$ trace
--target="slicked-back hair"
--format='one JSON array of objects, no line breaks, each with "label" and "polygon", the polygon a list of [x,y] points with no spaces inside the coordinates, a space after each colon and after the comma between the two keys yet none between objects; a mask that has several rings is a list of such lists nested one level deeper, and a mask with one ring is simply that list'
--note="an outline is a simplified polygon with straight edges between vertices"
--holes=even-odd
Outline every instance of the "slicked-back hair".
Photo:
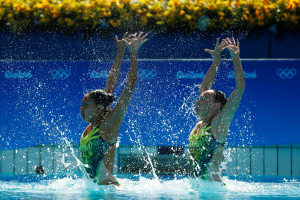
[{"label": "slicked-back hair", "polygon": [[226,103],[227,103],[227,99],[225,93],[219,90],[214,90],[215,95],[214,96],[216,102],[221,104],[220,110],[222,110]]},{"label": "slicked-back hair", "polygon": [[98,105],[100,104],[104,106],[106,110],[109,105],[114,101],[115,97],[113,94],[105,92],[106,91],[102,90],[97,89],[99,90],[94,90],[88,93],[87,94],[93,99],[95,104]]}]

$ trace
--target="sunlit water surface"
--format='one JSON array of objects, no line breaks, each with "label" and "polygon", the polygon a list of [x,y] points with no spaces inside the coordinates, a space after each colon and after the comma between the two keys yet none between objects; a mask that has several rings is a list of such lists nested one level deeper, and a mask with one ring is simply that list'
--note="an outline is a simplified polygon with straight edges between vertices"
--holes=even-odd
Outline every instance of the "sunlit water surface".
[{"label": "sunlit water surface", "polygon": [[300,199],[300,184],[299,179],[279,179],[268,181],[246,180],[228,178],[224,178],[225,187],[218,183],[184,177],[180,178],[151,178],[142,176],[124,175],[119,175],[120,187],[110,186],[99,186],[92,181],[80,178],[68,177],[51,179],[47,178],[36,179],[34,180],[27,177],[8,178],[0,177],[0,199],[274,199]]}]

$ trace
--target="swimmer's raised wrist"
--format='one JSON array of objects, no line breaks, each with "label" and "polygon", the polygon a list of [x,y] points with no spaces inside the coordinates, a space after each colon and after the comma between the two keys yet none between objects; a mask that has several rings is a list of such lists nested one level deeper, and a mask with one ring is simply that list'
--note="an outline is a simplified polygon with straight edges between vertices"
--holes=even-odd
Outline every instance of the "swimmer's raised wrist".
[{"label": "swimmer's raised wrist", "polygon": [[117,48],[117,52],[120,53],[124,53],[126,49],[126,46],[118,46]]},{"label": "swimmer's raised wrist", "polygon": [[240,56],[232,56],[233,63],[234,62],[239,62],[240,60]]},{"label": "swimmer's raised wrist", "polygon": [[213,62],[218,63],[222,62],[221,61],[221,57],[219,58],[215,58],[214,57]]}]

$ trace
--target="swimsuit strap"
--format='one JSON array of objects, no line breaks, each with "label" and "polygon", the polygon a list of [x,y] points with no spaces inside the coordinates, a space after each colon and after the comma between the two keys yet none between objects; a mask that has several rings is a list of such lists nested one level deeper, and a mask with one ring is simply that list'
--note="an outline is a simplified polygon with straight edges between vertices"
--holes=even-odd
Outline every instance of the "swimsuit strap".
[{"label": "swimsuit strap", "polygon": [[[106,143],[110,146],[112,146],[116,144],[117,143],[117,139],[112,143],[110,143],[103,139],[103,137],[101,137],[99,129],[99,125],[97,123],[97,125],[93,127],[93,128],[90,132],[89,134],[91,134],[91,138],[89,139],[95,139],[99,137],[101,138],[102,142]],[[96,134],[97,133],[99,134]]]}]

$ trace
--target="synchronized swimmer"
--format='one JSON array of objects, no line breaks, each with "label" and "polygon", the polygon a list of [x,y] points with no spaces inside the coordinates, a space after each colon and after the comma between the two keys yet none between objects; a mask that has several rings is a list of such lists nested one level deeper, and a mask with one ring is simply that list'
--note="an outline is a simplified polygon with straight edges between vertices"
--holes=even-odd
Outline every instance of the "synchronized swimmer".
[{"label": "synchronized swimmer", "polygon": [[[137,64],[138,50],[146,40],[147,34],[141,33],[130,34],[126,33],[121,40],[115,38],[118,48],[116,57],[106,81],[106,85],[104,90],[94,90],[84,95],[80,109],[83,120],[90,123],[84,131],[80,139],[80,144],[81,158],[87,172],[91,178],[101,185],[113,184],[118,186],[119,184],[117,180],[113,175],[114,156],[118,134],[125,114],[137,82]],[[219,168],[222,161],[223,153],[229,127],[232,121],[234,115],[239,105],[245,89],[245,82],[239,54],[240,54],[239,42],[227,38],[220,43],[218,38],[214,50],[205,49],[206,52],[210,53],[213,59],[213,63],[203,79],[200,88],[200,97],[196,102],[196,113],[200,120],[190,134],[189,141],[190,160],[191,164],[190,175],[210,180],[221,182],[221,177],[219,173]],[[236,87],[227,100],[225,94],[219,90],[215,90],[211,89],[221,60],[221,54],[224,49],[228,49],[232,58],[234,68]],[[122,59],[127,46],[130,51],[130,66],[128,74],[127,83],[114,108],[110,107],[115,98],[113,94],[115,86],[118,80]]]},{"label": "synchronized swimmer", "polygon": [[[137,63],[138,51],[142,44],[147,41],[146,37],[147,35],[142,32],[129,35],[126,33],[120,41],[117,36],[115,38],[118,48],[116,57],[106,81],[106,85],[104,90],[95,90],[85,94],[82,100],[82,104],[80,109],[83,120],[90,123],[84,131],[80,139],[80,144],[81,158],[87,172],[91,178],[101,185],[107,185],[109,184],[120,185],[113,175],[114,156],[119,130],[126,112],[136,85],[137,79]],[[112,103],[115,98],[113,95],[114,89],[119,77],[121,62],[127,46],[130,51],[130,64],[127,81],[126,85],[116,104],[113,109],[110,108]]]},{"label": "synchronized swimmer", "polygon": [[[239,54],[240,54],[239,42],[236,43],[235,39],[230,40],[229,38],[225,39],[219,44],[219,37],[214,50],[205,49],[206,52],[210,53],[213,59],[213,63],[203,79],[203,80],[200,86],[200,96],[196,103],[196,114],[200,119],[190,134],[189,139],[189,149],[191,156],[191,163],[192,167],[191,171],[191,175],[195,176],[199,176],[205,179],[217,181],[221,182],[221,178],[219,172],[219,168],[222,161],[224,148],[230,125],[242,98],[245,88],[245,82],[244,75]],[[224,49],[228,49],[232,58],[234,69],[236,86],[227,100],[223,91],[211,89],[214,82],[221,59],[221,54]]]}]

